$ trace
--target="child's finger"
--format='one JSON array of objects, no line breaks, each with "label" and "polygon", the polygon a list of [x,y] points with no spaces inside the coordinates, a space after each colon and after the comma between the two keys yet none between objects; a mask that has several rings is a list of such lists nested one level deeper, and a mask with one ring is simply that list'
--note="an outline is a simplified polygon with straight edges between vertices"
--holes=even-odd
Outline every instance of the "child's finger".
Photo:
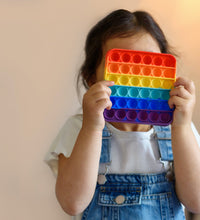
[{"label": "child's finger", "polygon": [[93,97],[95,101],[96,102],[97,102],[102,99],[109,99],[109,95],[105,92],[98,92],[94,94],[93,93]]},{"label": "child's finger", "polygon": [[179,77],[174,84],[175,87],[182,86],[190,93],[193,94],[195,93],[195,86],[192,80],[187,79],[189,78],[183,77]]},{"label": "child's finger", "polygon": [[98,101],[97,104],[98,108],[101,109],[106,109],[110,110],[112,106],[112,101],[111,103],[110,99],[102,99]]},{"label": "child's finger", "polygon": [[185,99],[189,99],[191,96],[191,95],[188,90],[186,90],[183,86],[180,86],[176,87],[170,91],[170,96],[178,96]]},{"label": "child's finger", "polygon": [[95,93],[105,91],[110,97],[111,93],[111,89],[109,87],[114,85],[114,82],[112,81],[101,81],[91,86],[90,91],[90,92],[94,94]]},{"label": "child's finger", "polygon": [[181,108],[179,107],[183,105],[183,103],[184,100],[183,99],[177,96],[173,96],[168,100],[168,104],[171,109],[175,107],[175,105],[177,109],[177,107]]}]

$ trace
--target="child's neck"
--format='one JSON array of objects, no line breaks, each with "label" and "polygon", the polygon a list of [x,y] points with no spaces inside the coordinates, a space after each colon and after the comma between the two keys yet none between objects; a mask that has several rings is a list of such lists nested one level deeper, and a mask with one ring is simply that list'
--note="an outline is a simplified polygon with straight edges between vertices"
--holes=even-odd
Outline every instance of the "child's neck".
[{"label": "child's neck", "polygon": [[135,131],[146,132],[150,130],[152,126],[150,125],[140,124],[124,123],[112,122],[109,124],[111,124],[116,128],[122,131],[128,131],[126,132]]}]

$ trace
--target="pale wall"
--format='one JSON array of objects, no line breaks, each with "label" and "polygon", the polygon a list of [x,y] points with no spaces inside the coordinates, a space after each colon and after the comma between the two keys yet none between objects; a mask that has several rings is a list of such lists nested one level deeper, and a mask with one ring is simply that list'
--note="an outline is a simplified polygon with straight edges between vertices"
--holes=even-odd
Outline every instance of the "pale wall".
[{"label": "pale wall", "polygon": [[0,0],[0,67],[1,133],[1,152],[0,211],[0,219],[19,219],[38,220],[42,219],[55,220],[65,220],[66,216],[57,203],[54,193],[55,180],[47,166],[43,162],[44,155],[58,131],[68,116],[74,113],[79,105],[75,95],[75,83],[74,76],[80,66],[83,55],[83,47],[86,34],[91,26],[100,18],[113,9],[124,8],[132,10],[145,9],[151,12],[166,32],[170,42],[174,45],[181,54],[182,58],[180,68],[182,73],[194,80],[197,88],[197,104],[194,114],[194,121],[200,132],[200,119],[198,113],[200,106],[199,96],[200,88],[200,79],[199,74],[200,64],[199,60],[200,46],[199,42],[200,36],[200,17],[199,10],[200,4],[198,0],[189,1],[185,0],[171,0],[167,1],[149,0],[128,0],[124,1],[108,0],[95,1],[91,0],[75,0],[71,1],[57,0]]}]

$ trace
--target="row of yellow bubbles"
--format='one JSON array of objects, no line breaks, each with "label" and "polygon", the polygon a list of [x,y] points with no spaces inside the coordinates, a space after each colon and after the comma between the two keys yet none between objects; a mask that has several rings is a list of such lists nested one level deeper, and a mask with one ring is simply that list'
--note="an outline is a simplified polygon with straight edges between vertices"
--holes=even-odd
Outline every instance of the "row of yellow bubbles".
[{"label": "row of yellow bubbles", "polygon": [[171,59],[167,57],[162,56],[162,54],[157,54],[151,55],[141,54],[141,51],[140,54],[134,53],[124,53],[120,54],[119,52],[115,51],[113,51],[110,56],[110,61],[115,62],[131,63],[135,63],[137,64],[141,63],[147,65],[163,66],[170,67],[174,67],[175,65],[175,59]]},{"label": "row of yellow bubbles", "polygon": [[132,76],[121,75],[111,74],[107,74],[107,79],[115,82],[115,85],[135,86],[136,87],[145,87],[158,88],[171,89],[173,86],[174,80],[172,79],[153,78],[151,78],[139,76],[136,77]]}]

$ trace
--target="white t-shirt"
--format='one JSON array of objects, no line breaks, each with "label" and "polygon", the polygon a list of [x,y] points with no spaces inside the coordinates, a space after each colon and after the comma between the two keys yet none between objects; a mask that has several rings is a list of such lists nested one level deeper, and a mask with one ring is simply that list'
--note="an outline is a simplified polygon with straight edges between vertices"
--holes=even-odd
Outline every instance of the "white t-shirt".
[{"label": "white t-shirt", "polygon": [[[169,167],[168,161],[164,163],[160,161],[160,155],[157,140],[154,139],[153,132],[153,128],[146,132],[131,132],[121,131],[117,129],[107,122],[106,124],[108,128],[112,133],[111,144],[111,163],[109,167],[109,173],[116,173],[120,174],[127,173],[160,173],[166,171]],[[45,157],[45,162],[49,165],[53,172],[55,176],[57,176],[58,164],[58,155],[62,153],[66,158],[70,156],[74,146],[77,137],[82,125],[82,115],[76,115],[69,118],[61,129],[57,136],[50,147],[48,152]],[[192,129],[200,147],[200,137],[196,129],[192,123]],[[99,169],[99,173],[105,173],[105,164],[100,164]],[[75,220],[81,219],[81,215],[73,218]]]}]

